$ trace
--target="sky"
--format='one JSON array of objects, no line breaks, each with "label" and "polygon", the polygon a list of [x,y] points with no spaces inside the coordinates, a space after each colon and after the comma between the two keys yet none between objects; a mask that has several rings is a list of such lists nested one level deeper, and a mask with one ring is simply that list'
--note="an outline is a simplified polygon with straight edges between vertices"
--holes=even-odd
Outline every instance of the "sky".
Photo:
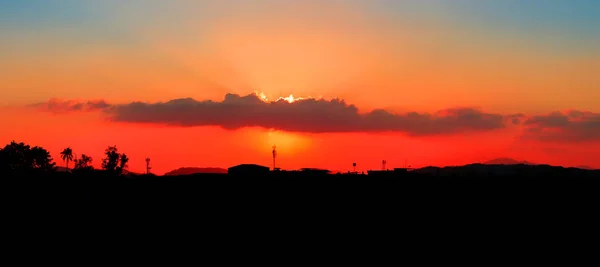
[{"label": "sky", "polygon": [[91,155],[99,168],[105,147],[114,145],[131,158],[130,170],[143,172],[146,156],[152,159],[153,171],[159,174],[181,167],[229,167],[243,162],[272,166],[271,148],[277,145],[279,168],[317,167],[347,172],[356,161],[358,170],[379,169],[384,159],[390,168],[410,165],[414,167],[459,165],[506,157],[551,165],[600,167],[600,16],[600,2],[593,0],[455,0],[451,1],[339,0],[320,1],[248,0],[193,1],[181,0],[0,0],[0,142],[20,141],[47,148],[60,166],[59,151],[70,146],[77,155]]}]

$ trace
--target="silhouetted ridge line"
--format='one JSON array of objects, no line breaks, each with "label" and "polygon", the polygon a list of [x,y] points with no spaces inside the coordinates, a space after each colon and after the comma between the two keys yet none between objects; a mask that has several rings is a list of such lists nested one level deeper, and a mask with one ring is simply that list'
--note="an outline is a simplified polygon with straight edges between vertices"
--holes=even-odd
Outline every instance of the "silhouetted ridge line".
[{"label": "silhouetted ridge line", "polygon": [[187,167],[183,167],[178,169],[170,171],[164,174],[164,176],[172,176],[183,175],[200,174],[204,173],[217,174],[226,174],[228,170],[221,168],[215,168],[209,167],[209,168]]},{"label": "silhouetted ridge line", "polygon": [[537,164],[526,161],[520,161],[510,158],[499,158],[491,160],[490,160],[483,163],[483,164],[488,165],[515,165],[520,164],[531,165],[535,165]]}]

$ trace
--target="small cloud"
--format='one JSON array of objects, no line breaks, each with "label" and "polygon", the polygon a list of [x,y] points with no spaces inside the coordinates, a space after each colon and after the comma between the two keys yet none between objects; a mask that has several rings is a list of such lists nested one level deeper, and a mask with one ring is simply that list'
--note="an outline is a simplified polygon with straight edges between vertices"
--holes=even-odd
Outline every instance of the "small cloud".
[{"label": "small cloud", "polygon": [[564,141],[571,142],[594,141],[600,141],[600,114],[583,111],[572,110],[564,112],[554,112],[544,115],[529,117],[524,123],[526,129],[524,138],[533,139],[544,141]]},{"label": "small cloud", "polygon": [[86,101],[82,102],[73,100],[68,100],[52,99],[46,102],[37,103],[30,106],[41,110],[46,111],[58,113],[64,113],[82,111],[86,112],[102,110],[108,109],[111,105],[103,100],[94,100]]}]

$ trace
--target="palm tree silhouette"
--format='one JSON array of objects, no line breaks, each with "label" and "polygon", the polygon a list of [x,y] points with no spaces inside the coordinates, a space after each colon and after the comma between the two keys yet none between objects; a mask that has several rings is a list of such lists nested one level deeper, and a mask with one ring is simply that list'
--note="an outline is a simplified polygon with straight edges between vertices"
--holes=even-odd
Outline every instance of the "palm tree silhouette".
[{"label": "palm tree silhouette", "polygon": [[69,166],[68,168],[69,161],[73,160],[73,152],[71,148],[70,147],[66,147],[60,154],[61,154],[62,161],[63,159],[66,163],[66,167],[67,173],[69,170]]}]

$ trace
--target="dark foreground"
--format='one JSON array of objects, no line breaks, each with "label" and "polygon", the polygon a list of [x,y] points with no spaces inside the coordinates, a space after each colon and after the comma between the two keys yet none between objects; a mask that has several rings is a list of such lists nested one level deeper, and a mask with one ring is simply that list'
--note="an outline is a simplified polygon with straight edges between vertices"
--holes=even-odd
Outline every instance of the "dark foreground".
[{"label": "dark foreground", "polygon": [[531,167],[527,166],[507,166],[485,167],[477,166],[432,170],[425,169],[400,175],[379,177],[360,175],[312,175],[272,173],[264,175],[250,174],[246,175],[204,174],[162,177],[156,176],[135,176],[115,177],[104,175],[101,171],[75,174],[59,173],[35,177],[6,177],[3,181],[2,192],[8,201],[17,205],[29,205],[35,207],[69,207],[80,208],[84,211],[96,208],[113,208],[122,210],[190,208],[189,213],[201,213],[210,211],[227,213],[238,212],[253,216],[262,211],[281,213],[292,211],[299,213],[314,212],[329,215],[339,212],[363,211],[376,213],[399,214],[407,210],[416,210],[420,212],[447,211],[464,208],[488,209],[512,206],[519,210],[527,210],[527,205],[539,207],[553,205],[557,208],[566,203],[598,203],[600,187],[600,172],[575,169]]},{"label": "dark foreground", "polygon": [[[5,229],[25,229],[11,232],[24,242],[23,235],[30,234],[34,238],[51,233],[57,236],[47,240],[60,240],[65,233],[80,233],[85,240],[100,240],[116,235],[121,239],[136,233],[135,241],[156,242],[157,238],[177,239],[176,244],[203,243],[215,249],[234,245],[254,249],[262,248],[264,242],[281,253],[290,253],[289,245],[324,251],[334,249],[331,243],[353,248],[377,247],[378,253],[397,253],[399,245],[422,254],[433,246],[458,249],[465,241],[476,248],[479,244],[501,245],[507,242],[526,250],[529,242],[552,244],[559,239],[570,239],[589,236],[591,225],[596,225],[600,193],[600,177],[597,172],[572,170],[548,172],[542,171],[540,175],[522,170],[516,173],[503,168],[503,172],[444,171],[431,173],[412,173],[399,177],[378,177],[344,175],[283,177],[279,175],[252,176],[196,175],[169,177],[142,176],[128,177],[112,177],[97,173],[74,175],[66,173],[35,177],[4,177],[1,188],[4,204],[3,219],[18,226]],[[487,250],[485,246],[477,248]]]}]

